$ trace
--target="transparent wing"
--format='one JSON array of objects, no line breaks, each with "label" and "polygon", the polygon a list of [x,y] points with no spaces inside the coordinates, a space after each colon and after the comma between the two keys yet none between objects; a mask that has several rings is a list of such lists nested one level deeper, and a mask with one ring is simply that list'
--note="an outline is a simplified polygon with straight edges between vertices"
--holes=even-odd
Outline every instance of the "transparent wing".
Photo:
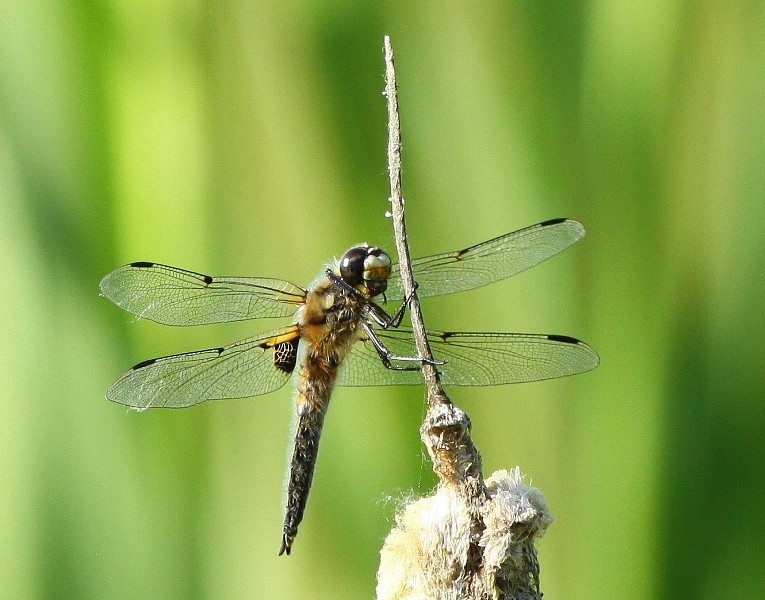
[{"label": "transparent wing", "polygon": [[104,277],[100,284],[101,293],[118,306],[140,318],[144,318],[167,325],[186,326],[261,318],[290,316],[305,299],[305,290],[287,281],[263,278],[240,278],[222,277],[218,278],[155,263],[138,262],[121,267]]},{"label": "transparent wing", "polygon": [[[511,276],[530,268],[559,253],[584,236],[584,228],[579,222],[567,219],[554,219],[519,230],[462,250],[429,256],[412,261],[414,277],[419,286],[417,291],[419,298],[435,296],[478,288]],[[399,266],[395,264],[393,268],[387,291],[389,298],[403,298],[404,294],[401,286]]]},{"label": "transparent wing", "polygon": [[[443,384],[449,386],[484,386],[526,382],[555,378],[581,373],[595,368],[599,362],[598,354],[585,343],[574,338],[558,335],[503,333],[440,332],[428,330],[428,337],[435,359],[445,363],[438,366]],[[367,340],[355,343],[351,353],[347,356],[341,374],[340,385],[351,386],[405,385],[419,385],[423,383],[420,371],[398,371],[385,368],[371,343]],[[390,353],[402,356],[417,356],[411,330],[401,328],[376,332]]]},{"label": "transparent wing", "polygon": [[[221,347],[157,358],[142,362],[128,371],[107,390],[106,397],[112,401],[143,410],[156,407],[177,408],[191,406],[208,400],[257,396],[279,389],[289,379],[294,363],[299,333],[295,325]],[[293,352],[291,360],[284,360],[283,353],[290,348]]]}]

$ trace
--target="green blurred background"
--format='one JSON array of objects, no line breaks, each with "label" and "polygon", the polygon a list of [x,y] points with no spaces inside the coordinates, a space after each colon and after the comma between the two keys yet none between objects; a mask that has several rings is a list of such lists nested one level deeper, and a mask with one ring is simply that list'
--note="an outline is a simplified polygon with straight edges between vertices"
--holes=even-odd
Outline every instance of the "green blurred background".
[{"label": "green blurred background", "polygon": [[387,198],[382,37],[391,34],[397,58],[404,141],[404,183],[413,256],[455,249],[555,216],[578,218],[587,226],[588,236],[566,253],[510,281],[425,304],[425,320],[433,328],[561,333],[583,338],[600,352],[603,364],[594,372],[564,380],[450,393],[471,416],[487,473],[517,465],[542,489],[556,520],[539,545],[543,590],[548,598],[760,598],[765,585],[765,349],[765,228],[765,5],[761,2],[406,2],[0,1],[0,330],[2,337],[0,372],[0,597],[10,598],[372,598],[379,550],[402,496],[427,493],[435,483],[417,437],[424,397],[421,389],[340,389],[333,399],[309,507],[291,557],[278,557],[286,449],[290,438],[291,392],[287,389],[257,399],[209,403],[189,410],[133,412],[104,400],[104,390],[122,371],[144,358],[227,343],[277,324],[260,322],[180,330],[137,321],[98,295],[99,278],[126,261],[158,261],[212,274],[274,276],[307,285],[325,261],[360,240],[392,247]]}]

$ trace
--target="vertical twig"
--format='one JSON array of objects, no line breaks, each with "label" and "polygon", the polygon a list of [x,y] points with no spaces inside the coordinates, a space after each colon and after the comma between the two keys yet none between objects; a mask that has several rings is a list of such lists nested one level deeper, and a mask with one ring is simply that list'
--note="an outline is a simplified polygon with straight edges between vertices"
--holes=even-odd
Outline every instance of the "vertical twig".
[{"label": "vertical twig", "polygon": [[410,299],[409,307],[415,342],[419,355],[425,359],[422,369],[425,380],[429,407],[421,434],[434,462],[434,468],[445,485],[462,486],[470,479],[477,492],[482,493],[481,462],[480,455],[470,439],[470,420],[464,412],[451,403],[442,388],[436,366],[432,364],[432,354],[428,343],[420,305],[415,288],[406,235],[401,170],[401,141],[397,91],[393,52],[389,39],[386,35],[385,43],[386,81],[385,94],[387,98],[389,121],[388,160],[391,189],[390,203],[400,269],[404,292]]},{"label": "vertical twig", "polygon": [[470,436],[470,421],[467,415],[451,402],[443,390],[428,342],[411,266],[405,225],[401,170],[401,140],[394,58],[390,40],[387,35],[384,40],[386,95],[388,108],[388,160],[391,212],[403,290],[409,302],[413,332],[418,355],[424,359],[422,369],[427,391],[428,408],[420,433],[440,482],[435,495],[412,503],[397,516],[397,525],[389,535],[382,550],[377,589],[378,599],[430,598],[503,599],[540,599],[538,588],[538,566],[533,540],[544,531],[551,519],[540,493],[522,482],[519,470],[497,472],[485,483],[481,470],[481,457]]},{"label": "vertical twig", "polygon": [[[385,92],[388,108],[388,168],[389,172],[391,213],[403,289],[405,296],[411,298],[409,305],[411,321],[418,355],[428,361],[432,361],[432,353],[429,346],[425,329],[420,305],[416,293],[410,258],[404,213],[404,200],[402,194],[401,155],[401,140],[397,90],[393,52],[389,37],[385,36],[384,47],[386,70],[385,79],[386,83]],[[427,389],[429,405],[449,401],[443,391],[437,371],[432,362],[423,362],[422,369]]]}]

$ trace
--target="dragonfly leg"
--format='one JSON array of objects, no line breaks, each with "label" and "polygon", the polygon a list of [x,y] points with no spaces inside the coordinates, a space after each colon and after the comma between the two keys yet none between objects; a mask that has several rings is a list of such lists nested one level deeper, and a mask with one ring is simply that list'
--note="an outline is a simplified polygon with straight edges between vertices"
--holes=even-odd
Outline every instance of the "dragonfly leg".
[{"label": "dragonfly leg", "polygon": [[[372,343],[379,356],[381,361],[386,368],[393,370],[415,371],[420,369],[420,365],[424,363],[435,364],[444,364],[442,362],[426,359],[420,357],[400,356],[392,354],[384,345],[375,332],[369,323],[363,322],[362,326],[368,338]],[[418,363],[416,364],[399,365],[393,364],[393,361],[397,362],[412,363]]]},{"label": "dragonfly leg", "polygon": [[363,305],[363,309],[368,317],[383,329],[391,328],[398,328],[402,322],[405,311],[413,295],[412,294],[405,298],[395,312],[391,315],[386,312],[383,308],[376,304],[370,302]]},{"label": "dragonfly leg", "polygon": [[[396,311],[392,315],[384,314],[387,318],[387,323],[380,323],[381,327],[385,328],[390,327],[396,328],[400,326],[404,316],[406,308],[414,295],[414,290],[411,294],[404,298],[404,299]],[[418,285],[415,281],[415,292],[418,286]]]}]

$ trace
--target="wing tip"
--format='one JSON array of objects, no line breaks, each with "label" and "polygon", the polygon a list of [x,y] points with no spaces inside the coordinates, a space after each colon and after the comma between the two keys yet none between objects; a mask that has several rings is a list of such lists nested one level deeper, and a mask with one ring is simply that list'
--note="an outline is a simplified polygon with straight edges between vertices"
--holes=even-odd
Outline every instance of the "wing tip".
[{"label": "wing tip", "polygon": [[151,358],[140,362],[133,366],[130,370],[133,371],[139,370],[150,365],[155,363],[159,359],[155,358]]},{"label": "wing tip", "polygon": [[119,394],[116,393],[115,390],[116,383],[108,389],[105,395],[105,397],[108,401],[124,406],[129,409],[136,412],[143,412],[152,406],[149,405],[143,406],[137,406],[136,404],[124,401],[123,399],[120,399]]},{"label": "wing tip", "polygon": [[582,341],[570,336],[557,334],[550,334],[546,336],[549,340],[572,344],[583,344]]},{"label": "wing tip", "polygon": [[600,363],[600,356],[594,349],[585,342],[576,338],[570,336],[558,334],[547,334],[547,339],[551,341],[570,344],[584,350],[592,361],[582,370],[571,374],[583,373],[595,369]]},{"label": "wing tip", "polygon": [[562,217],[560,218],[555,218],[544,221],[539,224],[540,227],[545,227],[563,224],[574,228],[579,234],[579,239],[585,235],[585,229],[582,223],[574,219],[566,218]]},{"label": "wing tip", "polygon": [[538,224],[543,227],[548,226],[549,226],[561,223],[569,220],[570,219],[560,217],[562,218],[555,218],[544,221]]}]

